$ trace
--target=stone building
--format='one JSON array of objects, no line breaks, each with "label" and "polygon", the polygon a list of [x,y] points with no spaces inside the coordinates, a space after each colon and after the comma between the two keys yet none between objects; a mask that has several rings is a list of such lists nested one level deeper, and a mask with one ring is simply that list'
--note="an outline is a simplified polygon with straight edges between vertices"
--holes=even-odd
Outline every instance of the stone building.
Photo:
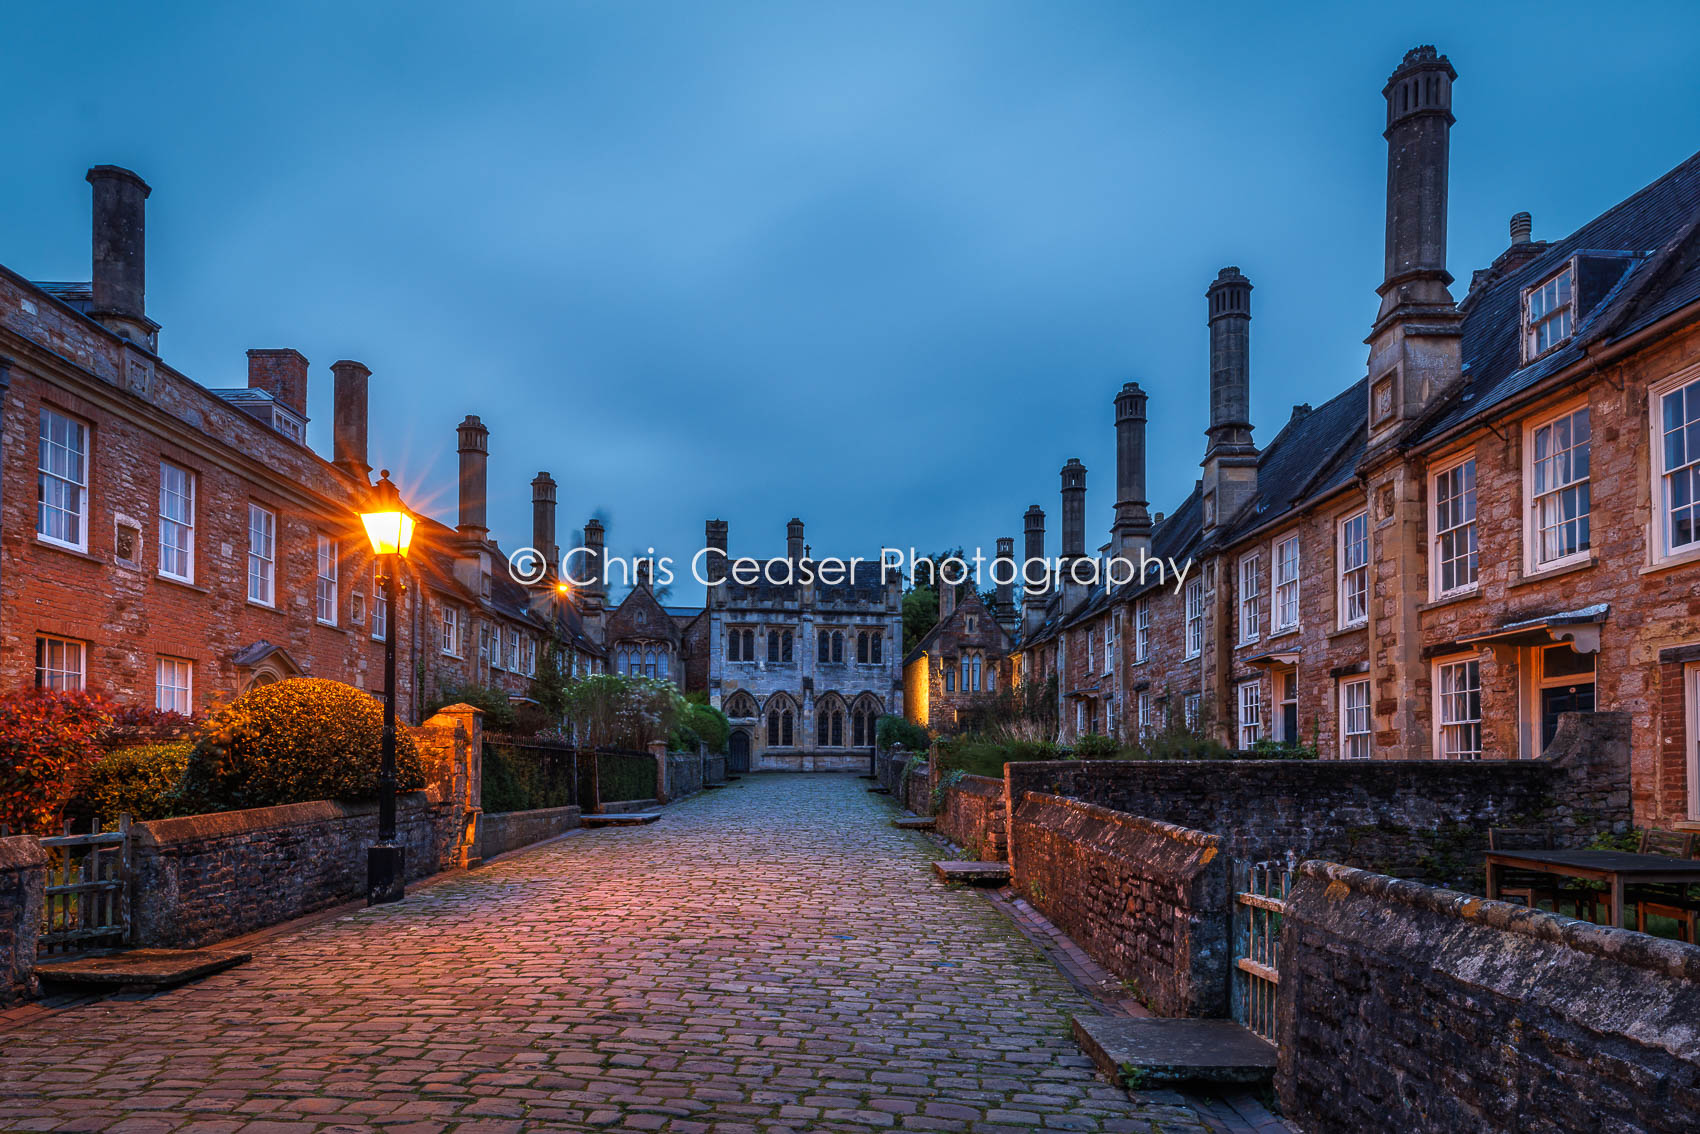
[{"label": "stone building", "polygon": [[[1012,689],[1010,656],[1014,645],[1015,611],[1011,583],[998,584],[992,609],[972,587],[941,583],[939,619],[904,658],[904,707],[906,718],[938,735],[972,731],[1001,694]],[[1006,569],[1013,557],[1013,539],[1004,536],[998,540],[998,558],[1006,563],[997,573],[999,578],[1014,578]],[[965,597],[957,601],[959,589]]]},{"label": "stone building", "polygon": [[800,581],[806,571],[826,566],[811,560],[801,519],[792,519],[787,527],[787,552],[783,558],[760,560],[752,582],[727,563],[728,525],[715,519],[706,523],[706,546],[720,553],[705,560],[710,584],[707,601],[707,686],[712,704],[722,708],[733,724],[728,758],[732,767],[753,769],[834,770],[863,768],[874,743],[874,723],[882,713],[903,713],[901,581],[896,572],[883,581],[877,556],[838,577]]},{"label": "stone building", "polygon": [[1634,718],[1633,780],[1636,821],[1669,825],[1700,821],[1700,284],[1700,154],[1566,236],[1535,241],[1528,213],[1512,217],[1510,245],[1454,300],[1446,261],[1447,159],[1455,69],[1430,46],[1410,51],[1383,87],[1389,160],[1384,274],[1365,373],[1318,409],[1301,406],[1263,448],[1256,447],[1249,415],[1251,284],[1237,269],[1224,269],[1207,290],[1211,399],[1202,480],[1174,513],[1154,526],[1155,552],[1194,560],[1185,584],[1147,582],[1096,593],[1034,595],[1018,670],[1025,681],[1059,670],[1065,739],[1102,725],[1125,733],[1182,718],[1241,748],[1265,738],[1315,745],[1324,758],[1519,758],[1540,754],[1565,710],[1625,710]]}]

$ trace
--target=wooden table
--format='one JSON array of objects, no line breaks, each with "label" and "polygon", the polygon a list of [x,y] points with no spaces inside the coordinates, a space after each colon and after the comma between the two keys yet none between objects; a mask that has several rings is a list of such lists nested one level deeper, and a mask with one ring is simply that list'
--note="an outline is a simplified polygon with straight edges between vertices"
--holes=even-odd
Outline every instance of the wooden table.
[{"label": "wooden table", "polygon": [[1498,899],[1503,869],[1511,869],[1606,882],[1610,924],[1621,928],[1625,901],[1625,887],[1630,884],[1700,884],[1700,860],[1605,850],[1531,850],[1492,850],[1486,854],[1486,888],[1489,899]]}]

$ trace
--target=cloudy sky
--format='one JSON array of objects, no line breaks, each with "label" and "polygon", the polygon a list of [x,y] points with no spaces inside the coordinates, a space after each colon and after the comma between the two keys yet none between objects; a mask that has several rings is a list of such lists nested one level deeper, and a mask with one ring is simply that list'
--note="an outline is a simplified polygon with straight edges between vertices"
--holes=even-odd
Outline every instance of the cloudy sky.
[{"label": "cloudy sky", "polygon": [[1058,2],[439,4],[18,6],[7,13],[1,68],[0,262],[34,279],[88,279],[88,165],[124,164],[150,181],[148,301],[167,360],[208,387],[245,384],[245,348],[294,346],[313,361],[310,440],[329,453],[331,361],[354,357],[372,367],[372,463],[394,467],[412,502],[453,523],[456,422],[475,412],[491,427],[492,525],[509,548],[529,539],[529,479],[544,468],[561,482],[563,530],[603,512],[617,555],[649,547],[688,560],[709,516],[728,519],[735,554],[782,551],[786,518],[802,515],[816,555],[873,555],[879,546],[993,545],[1034,501],[1049,511],[1056,553],[1058,469],[1072,455],[1089,466],[1089,545],[1106,538],[1113,498],[1112,393],[1133,378],[1151,394],[1151,506],[1172,508],[1196,480],[1206,418],[1204,289],[1219,267],[1236,263],[1254,280],[1253,403],[1259,441],[1271,439],[1296,401],[1321,402],[1360,376],[1381,267],[1385,151],[1380,87],[1407,47],[1433,41],[1457,66],[1449,266],[1463,281],[1504,247],[1509,214],[1531,210],[1537,238],[1567,232],[1700,149],[1692,5],[1468,5],[1454,11],[1220,3],[1198,6]]}]

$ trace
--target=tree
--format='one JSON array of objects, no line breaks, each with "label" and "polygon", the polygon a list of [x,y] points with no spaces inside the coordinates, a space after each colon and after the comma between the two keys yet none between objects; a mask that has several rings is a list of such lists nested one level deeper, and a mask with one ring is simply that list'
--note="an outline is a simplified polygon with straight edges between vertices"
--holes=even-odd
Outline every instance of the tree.
[{"label": "tree", "polygon": [[566,716],[573,724],[579,745],[592,751],[592,810],[601,811],[599,772],[596,749],[622,746],[642,752],[651,741],[665,739],[681,718],[687,703],[674,684],[661,679],[612,674],[593,674],[565,685]]}]

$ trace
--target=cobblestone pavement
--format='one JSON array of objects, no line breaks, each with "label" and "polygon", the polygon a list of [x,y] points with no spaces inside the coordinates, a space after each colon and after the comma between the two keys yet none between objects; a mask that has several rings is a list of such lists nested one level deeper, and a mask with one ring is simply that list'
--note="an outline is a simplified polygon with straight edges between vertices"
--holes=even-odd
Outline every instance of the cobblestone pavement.
[{"label": "cobblestone pavement", "polygon": [[313,923],[256,945],[252,963],[163,994],[0,1013],[0,1130],[311,1134],[374,1130],[411,1134],[613,1129],[726,1134],[866,1130],[1203,1132],[1194,1110],[1178,1103],[1137,1103],[1097,1078],[1067,1032],[1067,1013],[1087,1007],[1060,972],[980,894],[944,888],[926,867],[940,850],[920,834],[890,828],[887,810],[855,776],[754,776],[679,804],[654,826],[582,832],[411,893],[405,902]]}]

